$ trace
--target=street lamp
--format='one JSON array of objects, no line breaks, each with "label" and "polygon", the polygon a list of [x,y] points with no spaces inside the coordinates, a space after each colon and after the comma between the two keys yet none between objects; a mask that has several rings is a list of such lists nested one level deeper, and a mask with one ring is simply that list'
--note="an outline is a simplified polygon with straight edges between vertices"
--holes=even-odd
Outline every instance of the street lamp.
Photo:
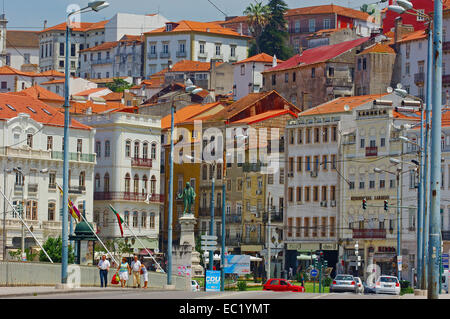
[{"label": "street lamp", "polygon": [[69,49],[71,28],[70,25],[70,17],[75,14],[85,13],[83,12],[93,11],[97,12],[109,6],[109,3],[105,1],[90,1],[87,7],[69,13],[67,17],[66,28],[66,37],[65,44],[66,48],[65,57],[65,89],[64,96],[65,94],[64,111],[64,132],[63,175],[63,187],[62,232],[62,243],[61,266],[61,284],[67,284],[68,252],[68,234],[67,230],[68,214],[68,183],[69,161],[69,136],[70,114],[69,110],[70,104],[69,95],[70,97],[69,86],[70,77],[69,68]]}]

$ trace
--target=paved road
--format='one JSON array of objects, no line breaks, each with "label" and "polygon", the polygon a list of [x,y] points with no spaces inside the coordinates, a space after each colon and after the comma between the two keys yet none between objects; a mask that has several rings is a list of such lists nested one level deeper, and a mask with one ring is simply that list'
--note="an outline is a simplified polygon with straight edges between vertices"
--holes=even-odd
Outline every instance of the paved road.
[{"label": "paved road", "polygon": [[266,300],[281,299],[400,299],[400,296],[380,295],[361,295],[350,293],[339,293],[321,294],[303,293],[256,291],[238,292],[195,292],[173,291],[145,291],[140,289],[123,291],[114,289],[109,291],[102,292],[64,293],[59,294],[43,295],[20,297],[13,297],[16,299],[26,298],[37,299],[184,299],[188,300],[199,299],[208,299],[212,300],[229,299],[262,299]]}]

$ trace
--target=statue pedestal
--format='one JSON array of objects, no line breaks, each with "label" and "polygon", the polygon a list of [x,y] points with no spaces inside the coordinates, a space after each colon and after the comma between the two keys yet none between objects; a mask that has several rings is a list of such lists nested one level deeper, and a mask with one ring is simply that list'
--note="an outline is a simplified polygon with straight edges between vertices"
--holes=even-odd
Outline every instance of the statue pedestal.
[{"label": "statue pedestal", "polygon": [[200,253],[195,250],[195,243],[194,228],[196,224],[196,219],[193,214],[186,214],[179,218],[179,222],[181,227],[180,238],[180,245],[190,245],[192,248],[191,259],[192,265],[191,270],[192,268],[192,276],[204,276],[204,270],[200,263]]}]

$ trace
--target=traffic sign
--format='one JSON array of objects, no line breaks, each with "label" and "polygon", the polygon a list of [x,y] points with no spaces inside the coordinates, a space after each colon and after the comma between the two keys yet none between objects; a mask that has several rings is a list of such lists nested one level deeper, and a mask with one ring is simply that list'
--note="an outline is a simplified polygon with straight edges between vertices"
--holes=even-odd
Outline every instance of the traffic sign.
[{"label": "traffic sign", "polygon": [[201,241],[201,245],[206,246],[213,246],[217,245],[217,241]]},{"label": "traffic sign", "polygon": [[213,251],[217,250],[217,247],[215,246],[201,246],[201,249],[204,251]]},{"label": "traffic sign", "polygon": [[317,277],[318,273],[319,272],[315,269],[312,269],[310,272],[310,276],[314,278]]},{"label": "traffic sign", "polygon": [[202,235],[201,238],[203,240],[217,240],[217,236],[209,235]]}]

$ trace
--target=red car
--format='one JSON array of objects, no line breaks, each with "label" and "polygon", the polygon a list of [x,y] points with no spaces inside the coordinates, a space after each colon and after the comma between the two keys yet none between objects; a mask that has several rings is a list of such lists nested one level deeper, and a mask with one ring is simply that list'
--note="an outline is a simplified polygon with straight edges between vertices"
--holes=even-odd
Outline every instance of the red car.
[{"label": "red car", "polygon": [[280,279],[274,278],[276,279],[269,279],[263,286],[263,290],[280,291],[305,292],[305,288],[304,287],[291,284],[290,282],[284,279]]}]

